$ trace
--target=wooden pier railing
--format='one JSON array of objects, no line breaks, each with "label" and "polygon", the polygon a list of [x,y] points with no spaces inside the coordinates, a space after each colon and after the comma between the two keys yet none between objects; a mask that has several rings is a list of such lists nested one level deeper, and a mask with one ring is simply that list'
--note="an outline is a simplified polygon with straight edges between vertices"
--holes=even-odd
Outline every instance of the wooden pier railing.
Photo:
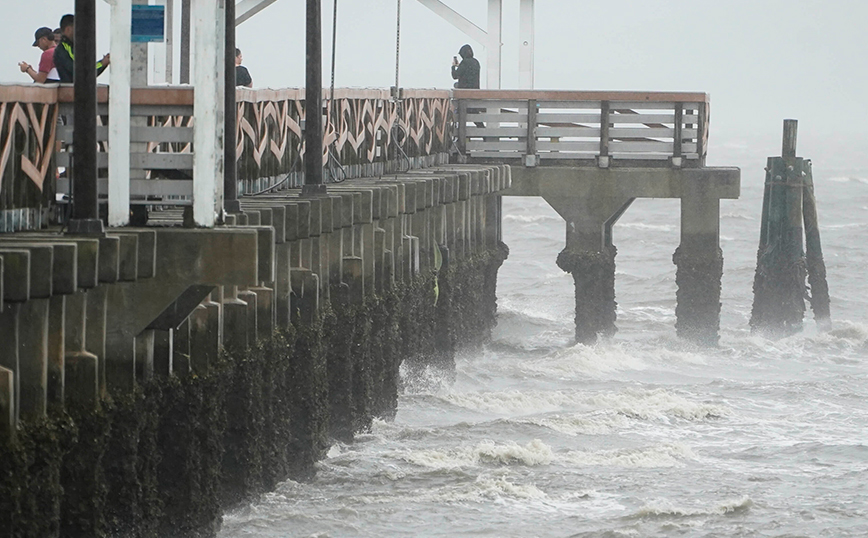
[{"label": "wooden pier railing", "polygon": [[[450,92],[443,90],[403,90],[396,101],[386,89],[336,89],[332,103],[328,91],[323,95],[325,122],[323,162],[337,179],[418,166],[424,158],[445,161],[452,145],[454,120]],[[70,184],[66,171],[72,164],[73,92],[71,86],[40,86],[0,85],[0,232],[39,228],[47,221],[57,193],[69,194]],[[193,192],[191,170],[193,166],[193,89],[189,87],[153,87],[132,90],[131,163],[130,195],[132,205],[190,205]],[[255,192],[279,183],[285,189],[303,184],[303,162],[304,90],[237,90],[237,153],[240,194]],[[107,196],[108,136],[108,87],[98,87],[99,196]]]},{"label": "wooden pier railing", "polygon": [[[476,90],[401,90],[398,100],[381,89],[336,89],[333,99],[324,91],[324,162],[333,181],[423,165],[423,159],[444,161],[456,150],[460,159],[475,162],[512,162],[530,167],[549,164],[610,167],[670,166],[675,167],[704,167],[708,139],[709,97],[706,93],[660,92],[611,92]],[[73,91],[70,86],[0,85],[0,232],[42,227],[50,216],[57,198],[69,193],[73,120]],[[192,200],[193,134],[193,89],[189,87],[152,87],[132,90],[131,163],[130,195],[132,205],[190,205]],[[258,90],[238,89],[236,149],[240,194],[250,194],[275,187],[290,188],[303,184],[304,89]],[[104,177],[108,163],[108,87],[98,88],[98,164]],[[99,178],[99,195],[107,195],[107,177]]]},{"label": "wooden pier railing", "polygon": [[706,154],[709,112],[709,96],[704,93],[660,92],[620,92],[476,90],[455,90],[453,94],[458,110],[458,145],[460,153],[473,162],[513,160],[522,161],[527,167],[545,163],[610,166],[703,166]]}]

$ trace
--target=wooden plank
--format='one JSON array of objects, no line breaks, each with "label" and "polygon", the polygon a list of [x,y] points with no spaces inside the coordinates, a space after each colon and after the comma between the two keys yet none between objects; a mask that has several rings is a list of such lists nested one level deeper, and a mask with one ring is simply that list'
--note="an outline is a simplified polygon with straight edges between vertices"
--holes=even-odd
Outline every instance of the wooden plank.
[{"label": "wooden plank", "polygon": [[148,127],[144,126],[140,127],[133,126],[131,129],[131,142],[155,142],[164,143],[168,142],[179,143],[193,143],[193,129],[185,127]]},{"label": "wooden plank", "polygon": [[[613,114],[610,119],[612,123],[621,124],[639,124],[654,123],[675,125],[675,117],[674,113],[662,114],[650,114],[646,113],[628,114]],[[685,114],[682,119],[683,123],[696,122],[698,116]]]},{"label": "wooden plank", "polygon": [[544,151],[577,151],[598,153],[600,146],[599,141],[577,141],[555,142],[537,140],[537,150],[541,153]]},{"label": "wooden plank", "polygon": [[189,153],[185,154],[157,153],[131,153],[130,158],[131,168],[148,170],[153,169],[168,169],[189,170],[193,168],[194,155]]},{"label": "wooden plank", "polygon": [[573,127],[557,127],[539,126],[537,129],[537,138],[558,137],[592,138],[599,139],[601,131],[600,128],[594,127],[579,126]]},{"label": "wooden plank", "polygon": [[[137,169],[170,169],[187,170],[192,169],[193,163],[193,154],[189,153],[184,154],[160,153],[133,153],[131,156],[131,167]],[[69,167],[69,159],[70,153],[66,152],[58,152],[56,155],[56,162],[58,167]],[[97,155],[97,167],[104,168],[108,166],[108,154],[100,151]]]},{"label": "wooden plank", "polygon": [[521,137],[523,138],[527,136],[527,129],[518,127],[492,127],[480,128],[471,124],[467,126],[466,132],[468,137],[480,137],[484,136],[495,137]]},{"label": "wooden plank", "polygon": [[193,107],[174,105],[149,105],[145,106],[141,105],[131,105],[131,116],[142,116],[146,117],[161,116],[184,116],[189,117],[194,115]]},{"label": "wooden plank", "polygon": [[543,124],[552,122],[561,123],[589,123],[598,124],[601,117],[599,113],[565,113],[539,112],[537,115],[537,120],[539,124]]},{"label": "wooden plank", "polygon": [[[462,99],[461,102],[465,102],[469,108],[484,108],[507,109],[512,108],[517,110],[520,109],[524,109],[527,105],[527,100],[478,100],[474,99],[466,100]],[[510,112],[501,111],[508,114]]]},{"label": "wooden plank", "polygon": [[[67,152],[58,152],[55,154],[56,166],[66,168],[70,167],[70,157],[71,153]],[[97,152],[97,168],[107,168],[108,164],[108,154],[104,152]]]},{"label": "wooden plank", "polygon": [[546,110],[574,110],[580,112],[586,110],[599,110],[601,101],[565,101],[561,102],[557,101],[540,101],[540,108]]},{"label": "wooden plank", "polygon": [[527,115],[525,114],[491,114],[482,112],[480,113],[474,113],[468,114],[468,121],[497,122],[503,124],[512,124],[516,125],[526,123]]},{"label": "wooden plank", "polygon": [[193,184],[192,180],[131,180],[131,196],[192,196],[193,190]]},{"label": "wooden plank", "polygon": [[526,148],[526,143],[523,141],[505,141],[489,142],[478,140],[467,140],[467,149],[471,151],[524,151]]},{"label": "wooden plank", "polygon": [[674,102],[652,102],[630,101],[612,101],[611,106],[613,110],[620,110],[624,109],[637,110],[655,110],[663,112],[669,111],[674,112],[675,104]]},{"label": "wooden plank", "polygon": [[[141,180],[130,180],[130,193],[131,197],[166,196],[192,196],[192,180],[153,180],[141,179]],[[101,177],[98,181],[98,191],[101,196],[106,196],[108,192],[108,180]],[[68,180],[62,178],[58,183],[59,192],[68,192],[69,187]]]},{"label": "wooden plank", "polygon": [[685,92],[647,92],[625,91],[572,91],[550,90],[478,90],[456,89],[452,91],[454,99],[480,99],[521,100],[536,99],[540,101],[601,101],[605,100],[616,101],[665,102],[703,103],[710,101],[707,93]]},{"label": "wooden plank", "polygon": [[0,102],[7,102],[52,104],[58,102],[58,85],[35,85],[31,84],[25,85],[16,84],[10,85],[2,84],[0,87]]},{"label": "wooden plank", "polygon": [[[613,138],[626,137],[644,137],[667,138],[674,138],[677,130],[673,127],[634,127],[630,128],[612,127],[610,133]],[[682,138],[687,138],[689,133],[696,134],[696,130],[683,130]]]},{"label": "wooden plank", "polygon": [[570,160],[590,160],[595,159],[597,155],[597,151],[590,152],[539,152],[540,160],[572,159]]},{"label": "wooden plank", "polygon": [[[57,126],[57,141],[65,141],[71,143],[73,139],[73,126],[69,125]],[[108,126],[97,126],[97,142],[108,141]]]},{"label": "wooden plank", "polygon": [[192,87],[149,87],[147,88],[135,88],[131,89],[131,101],[132,105],[156,105],[160,106],[169,105],[193,106],[194,90]]},{"label": "wooden plank", "polygon": [[621,153],[613,156],[617,161],[632,160],[643,160],[666,161],[672,156],[668,153],[640,152],[638,153]]},{"label": "wooden plank", "polygon": [[610,151],[613,153],[637,153],[641,152],[658,153],[666,153],[671,155],[673,151],[673,142],[655,141],[634,142],[632,141],[612,141],[610,144]]}]

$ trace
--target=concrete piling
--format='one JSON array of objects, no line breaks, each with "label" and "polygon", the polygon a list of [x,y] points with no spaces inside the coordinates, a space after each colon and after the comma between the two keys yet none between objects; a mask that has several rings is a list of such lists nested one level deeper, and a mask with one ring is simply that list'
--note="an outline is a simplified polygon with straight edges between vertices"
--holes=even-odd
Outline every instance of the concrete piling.
[{"label": "concrete piling", "polygon": [[719,245],[719,200],[709,194],[702,184],[685,185],[681,203],[681,242],[672,259],[677,268],[676,277],[677,290],[676,329],[678,336],[698,344],[716,346],[719,338],[721,281],[723,269],[723,255]]},{"label": "concrete piling", "polygon": [[48,405],[62,406],[64,401],[65,370],[65,315],[66,295],[53,295],[49,301],[48,353],[48,384],[47,391]]},{"label": "concrete piling", "polygon": [[17,425],[15,403],[14,375],[12,370],[0,366],[0,434],[6,438],[11,438],[14,434]]}]

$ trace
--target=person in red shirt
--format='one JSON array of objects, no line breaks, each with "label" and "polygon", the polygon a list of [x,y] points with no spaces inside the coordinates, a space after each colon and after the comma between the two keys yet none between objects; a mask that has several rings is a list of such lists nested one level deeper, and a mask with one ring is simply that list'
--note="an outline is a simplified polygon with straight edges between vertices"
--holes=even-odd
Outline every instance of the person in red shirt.
[{"label": "person in red shirt", "polygon": [[44,83],[59,82],[59,76],[54,64],[55,32],[49,28],[41,27],[35,33],[35,40],[33,46],[38,47],[43,51],[39,62],[38,71],[33,69],[31,65],[23,61],[19,63],[19,67],[22,73],[26,73],[32,78],[35,83]]}]

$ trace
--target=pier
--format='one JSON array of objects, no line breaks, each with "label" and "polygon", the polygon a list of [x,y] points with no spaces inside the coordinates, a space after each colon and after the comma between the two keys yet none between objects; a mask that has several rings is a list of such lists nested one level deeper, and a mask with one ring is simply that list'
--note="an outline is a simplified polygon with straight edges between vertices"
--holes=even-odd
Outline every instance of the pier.
[{"label": "pier", "polygon": [[[395,416],[402,378],[434,370],[452,375],[458,349],[484,344],[496,322],[497,271],[509,253],[502,240],[502,196],[540,196],[565,220],[565,248],[553,262],[573,277],[576,291],[575,340],[587,344],[616,332],[614,225],[637,197],[681,199],[681,244],[672,257],[677,269],[676,333],[693,344],[717,344],[723,255],[719,243],[719,201],[739,197],[739,169],[706,166],[711,99],[705,93],[497,90],[353,89],[236,90],[223,62],[234,16],[209,2],[194,2],[194,12],[217,25],[216,35],[198,31],[193,48],[210,63],[195,74],[192,86],[136,87],[126,63],[112,64],[112,86],[0,85],[0,462],[0,529],[15,535],[210,535],[216,530],[222,509],[275,487],[281,480],[309,478],[334,439],[349,443],[377,419]],[[129,44],[128,24],[113,24],[113,44]],[[96,77],[77,61],[77,81]]]}]

